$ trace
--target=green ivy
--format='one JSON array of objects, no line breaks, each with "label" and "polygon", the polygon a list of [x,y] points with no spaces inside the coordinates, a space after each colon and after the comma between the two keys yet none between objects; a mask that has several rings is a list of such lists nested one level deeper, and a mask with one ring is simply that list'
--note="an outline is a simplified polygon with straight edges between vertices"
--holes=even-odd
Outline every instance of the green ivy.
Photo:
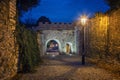
[{"label": "green ivy", "polygon": [[37,38],[37,34],[34,32],[27,29],[26,29],[24,25],[18,25],[16,28],[16,34],[17,42],[19,46],[19,58],[18,67],[18,71],[26,72],[30,72],[33,71],[34,67],[34,66],[38,65],[41,60],[39,52],[40,52],[38,47]]}]

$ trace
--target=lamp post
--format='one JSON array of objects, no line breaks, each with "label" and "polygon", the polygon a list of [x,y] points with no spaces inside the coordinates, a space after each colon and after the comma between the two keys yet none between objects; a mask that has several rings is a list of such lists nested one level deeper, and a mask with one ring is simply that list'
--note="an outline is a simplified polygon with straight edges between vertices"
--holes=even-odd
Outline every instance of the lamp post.
[{"label": "lamp post", "polygon": [[86,48],[86,30],[85,32],[86,28],[88,19],[86,15],[84,15],[80,17],[80,21],[82,28],[82,32],[83,30],[82,35],[83,33],[82,38],[82,65],[85,65],[85,60]]}]

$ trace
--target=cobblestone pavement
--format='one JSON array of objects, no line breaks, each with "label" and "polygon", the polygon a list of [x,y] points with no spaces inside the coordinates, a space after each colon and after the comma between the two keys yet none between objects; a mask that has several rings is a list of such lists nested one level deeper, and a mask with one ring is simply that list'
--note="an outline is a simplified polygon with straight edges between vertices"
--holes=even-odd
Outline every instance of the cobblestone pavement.
[{"label": "cobblestone pavement", "polygon": [[25,74],[22,76],[20,80],[117,80],[119,79],[115,79],[110,72],[107,72],[106,70],[99,68],[96,67],[96,66],[88,64],[87,62],[86,65],[82,66],[81,63],[81,61],[80,56],[71,55],[73,56],[65,55],[61,55],[59,56],[46,56],[42,59],[44,59],[44,63],[38,67],[37,67],[36,71],[37,70],[35,73],[31,73]]}]

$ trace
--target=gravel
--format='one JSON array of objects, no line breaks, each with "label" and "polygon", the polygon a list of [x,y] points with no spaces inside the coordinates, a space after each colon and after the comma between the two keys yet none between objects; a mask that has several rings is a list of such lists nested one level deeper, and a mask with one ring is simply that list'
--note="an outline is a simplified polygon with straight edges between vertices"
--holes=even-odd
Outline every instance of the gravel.
[{"label": "gravel", "polygon": [[92,65],[87,62],[86,63],[85,65],[81,65],[81,57],[77,55],[62,55],[52,56],[48,55],[50,56],[45,56],[43,57],[44,63],[37,67],[36,70],[38,70],[34,73],[31,73],[23,74],[21,78],[18,80],[120,80],[118,79],[113,77],[111,73],[103,69],[99,68],[94,65]]}]

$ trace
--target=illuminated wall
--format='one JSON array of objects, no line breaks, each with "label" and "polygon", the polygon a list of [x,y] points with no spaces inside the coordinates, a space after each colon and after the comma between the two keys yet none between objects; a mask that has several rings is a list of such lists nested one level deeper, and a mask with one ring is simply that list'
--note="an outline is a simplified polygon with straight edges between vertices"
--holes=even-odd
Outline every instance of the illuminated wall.
[{"label": "illuminated wall", "polygon": [[0,0],[0,80],[10,80],[8,79],[14,76],[15,74],[16,76],[18,64],[18,47],[15,36],[15,31],[14,33],[16,26],[16,0]]},{"label": "illuminated wall", "polygon": [[41,46],[42,44],[41,48],[42,46],[43,56],[46,52],[47,47],[47,43],[51,40],[55,40],[59,45],[59,49],[60,53],[66,53],[66,45],[69,44],[71,49],[72,54],[73,53],[77,53],[77,49],[76,46],[77,48],[76,40],[77,40],[75,27],[73,23],[50,23],[52,24],[47,23],[43,24],[44,23],[39,23],[39,27],[38,25],[34,30],[38,31],[38,34],[41,35],[37,38],[41,39],[38,41],[41,41]]},{"label": "illuminated wall", "polygon": [[91,19],[90,35],[90,47],[89,51],[91,54],[88,53],[87,55],[89,55],[93,57],[105,58],[109,56],[110,59],[111,57],[111,60],[115,60],[113,59],[120,61],[120,35],[119,37],[120,31],[120,9],[116,10],[114,10],[109,13],[105,14],[101,13],[97,13],[94,18]]},{"label": "illuminated wall", "polygon": [[61,30],[63,31],[55,30],[45,30],[43,31],[42,32],[42,37],[43,35],[42,40],[43,42],[42,43],[44,47],[43,49],[45,49],[42,51],[46,52],[46,48],[47,44],[50,40],[54,40],[59,44],[59,48],[60,52],[64,52],[65,54],[66,50],[66,44],[69,44],[71,48],[71,51],[75,53],[76,53],[76,44],[74,43],[76,43],[75,39],[76,41],[75,34],[74,30]]}]

